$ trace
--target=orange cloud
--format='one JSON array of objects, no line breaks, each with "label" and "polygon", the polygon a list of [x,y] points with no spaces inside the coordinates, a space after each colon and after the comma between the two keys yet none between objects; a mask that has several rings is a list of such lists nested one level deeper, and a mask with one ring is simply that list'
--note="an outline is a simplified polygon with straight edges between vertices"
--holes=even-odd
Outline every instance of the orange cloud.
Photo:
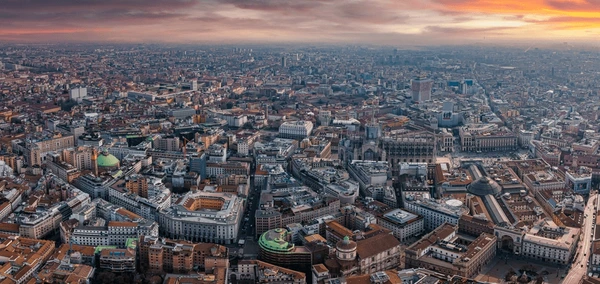
[{"label": "orange cloud", "polygon": [[466,0],[435,0],[436,6],[440,8],[440,10],[454,12],[459,12],[466,13],[470,12],[498,14],[522,14],[524,13],[531,14],[539,12],[546,7],[543,0],[525,0],[521,1],[513,0]]},{"label": "orange cloud", "polygon": [[216,41],[223,42],[261,42],[270,41],[293,42],[320,42],[327,41],[384,44],[428,44],[452,42],[492,36],[496,39],[567,38],[578,37],[585,40],[595,40],[595,32],[600,30],[600,0],[350,0],[167,0],[21,0],[5,1],[0,10],[0,40],[47,41],[104,41],[153,42],[157,41],[202,42]]},{"label": "orange cloud", "polygon": [[494,0],[434,0],[435,6],[442,11],[461,13],[511,14],[516,15],[530,14],[528,15],[539,15],[554,16],[559,15],[583,17],[598,18],[600,11],[600,0],[577,0],[565,1],[543,0],[504,0],[500,1]]},{"label": "orange cloud", "polygon": [[[474,14],[503,15],[504,19],[521,21],[529,25],[533,25],[548,32],[564,30],[581,30],[600,29],[600,0],[504,0],[500,1],[494,0],[434,0],[434,5],[443,13],[468,14]],[[576,33],[571,36],[584,36],[584,33],[578,34]],[[516,30],[513,32],[517,33],[520,31]]]}]

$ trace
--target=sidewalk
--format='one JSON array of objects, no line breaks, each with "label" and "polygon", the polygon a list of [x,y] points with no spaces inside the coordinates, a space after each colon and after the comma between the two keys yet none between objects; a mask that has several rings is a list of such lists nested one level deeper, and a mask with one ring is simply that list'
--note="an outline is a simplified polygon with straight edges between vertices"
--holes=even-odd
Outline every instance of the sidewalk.
[{"label": "sidewalk", "polygon": [[[534,267],[534,272],[543,277],[546,283],[560,283],[561,280],[560,275],[565,272],[564,268],[559,270],[559,266],[541,262],[530,259],[504,254],[499,254],[486,266],[482,270],[475,280],[483,282],[496,283],[506,283],[505,278],[506,275],[511,269],[516,272],[520,269],[527,265],[530,265]],[[503,258],[507,256],[507,261]]]}]

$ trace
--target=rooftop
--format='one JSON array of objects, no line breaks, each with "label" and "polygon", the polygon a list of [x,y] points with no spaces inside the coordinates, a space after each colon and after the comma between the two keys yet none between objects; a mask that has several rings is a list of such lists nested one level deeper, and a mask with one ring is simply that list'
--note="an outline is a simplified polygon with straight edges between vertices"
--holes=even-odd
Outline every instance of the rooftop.
[{"label": "rooftop", "polygon": [[109,152],[103,152],[97,156],[97,165],[100,167],[114,167],[118,166],[120,161],[114,156],[113,155],[108,153]]},{"label": "rooftop", "polygon": [[294,244],[289,242],[289,235],[288,231],[282,228],[276,228],[278,229],[273,229],[266,232],[261,235],[258,242],[260,247],[264,249],[276,252],[282,253],[286,253],[290,252],[294,250]]},{"label": "rooftop", "polygon": [[475,181],[468,186],[467,189],[469,193],[479,196],[490,195],[496,195],[502,192],[502,188],[498,184],[497,182],[485,176]]}]

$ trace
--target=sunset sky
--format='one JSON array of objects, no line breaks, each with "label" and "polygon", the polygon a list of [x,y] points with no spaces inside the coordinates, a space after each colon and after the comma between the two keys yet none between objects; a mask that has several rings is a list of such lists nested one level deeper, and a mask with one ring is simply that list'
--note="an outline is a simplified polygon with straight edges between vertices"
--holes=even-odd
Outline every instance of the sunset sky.
[{"label": "sunset sky", "polygon": [[532,42],[546,41],[600,43],[600,0],[375,0],[0,0],[0,41],[27,42],[155,42],[182,43],[253,43],[292,42],[359,43],[410,45],[421,44],[454,44],[474,42]]}]

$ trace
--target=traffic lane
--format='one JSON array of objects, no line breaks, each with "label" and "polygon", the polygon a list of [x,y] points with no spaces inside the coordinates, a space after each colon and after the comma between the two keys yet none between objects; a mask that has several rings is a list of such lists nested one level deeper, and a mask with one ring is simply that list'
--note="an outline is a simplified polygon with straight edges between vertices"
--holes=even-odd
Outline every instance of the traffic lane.
[{"label": "traffic lane", "polygon": [[[588,269],[588,262],[589,256],[587,255],[590,250],[590,241],[592,237],[591,235],[594,231],[591,231],[593,224],[592,222],[593,218],[586,218],[584,223],[582,227],[583,233],[582,246],[578,249],[578,257],[574,268],[572,268],[563,282],[564,283],[574,283],[570,281],[576,281],[584,276]],[[588,215],[588,216],[592,216],[593,211],[596,206],[594,205],[597,201],[597,196],[593,196],[595,197],[589,199],[584,210]]]}]

